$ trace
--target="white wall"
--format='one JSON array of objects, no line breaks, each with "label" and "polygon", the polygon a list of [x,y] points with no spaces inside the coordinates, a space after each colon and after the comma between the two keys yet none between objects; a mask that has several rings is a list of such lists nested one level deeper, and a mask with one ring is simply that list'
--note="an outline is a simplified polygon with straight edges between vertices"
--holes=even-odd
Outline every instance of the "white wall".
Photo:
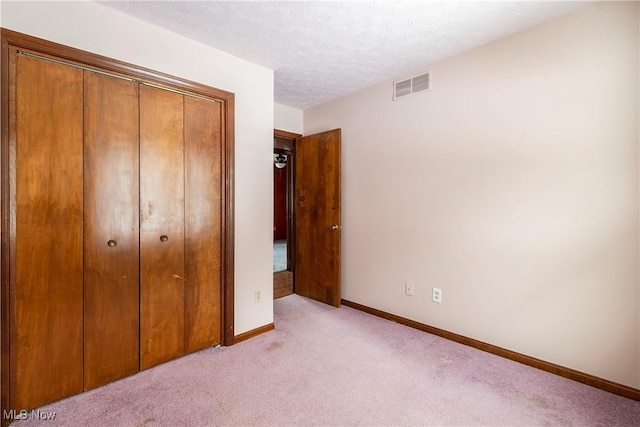
[{"label": "white wall", "polygon": [[281,104],[275,103],[274,106],[274,125],[275,129],[301,134],[303,133],[303,111],[298,109]]},{"label": "white wall", "polygon": [[[88,2],[10,2],[2,1],[2,27],[3,27],[180,77],[235,93],[235,334],[241,333],[271,323],[273,319],[272,288],[272,217],[262,212],[272,212],[272,168],[271,163],[273,144],[273,71],[211,48],[131,17],[99,4]],[[263,290],[263,302],[254,304],[254,291],[257,287]]]},{"label": "white wall", "polygon": [[[433,84],[431,91],[393,102],[391,81],[304,112],[304,134],[342,127],[343,133],[343,298],[636,388],[640,387],[639,204],[639,61],[638,2],[594,4],[569,15],[430,66]],[[443,289],[443,304],[430,302],[432,286]],[[415,296],[404,296],[404,281],[415,282]]]}]

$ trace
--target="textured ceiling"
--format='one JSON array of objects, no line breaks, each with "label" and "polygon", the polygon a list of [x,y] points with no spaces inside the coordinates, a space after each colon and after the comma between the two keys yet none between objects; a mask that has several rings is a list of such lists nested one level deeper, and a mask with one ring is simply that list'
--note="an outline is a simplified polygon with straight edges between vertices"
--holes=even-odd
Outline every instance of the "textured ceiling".
[{"label": "textured ceiling", "polygon": [[176,33],[274,70],[275,78],[275,102],[302,109],[309,108],[386,80],[400,78],[443,59],[580,8],[588,2],[512,1],[503,2],[451,1],[313,1],[299,2],[277,1],[262,2],[220,1],[108,1],[103,4]]}]

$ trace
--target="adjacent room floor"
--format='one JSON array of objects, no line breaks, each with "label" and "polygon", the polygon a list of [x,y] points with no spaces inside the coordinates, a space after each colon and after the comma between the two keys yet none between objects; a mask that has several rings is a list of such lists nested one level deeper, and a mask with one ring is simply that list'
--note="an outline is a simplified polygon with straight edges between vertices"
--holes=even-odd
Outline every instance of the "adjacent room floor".
[{"label": "adjacent room floor", "polygon": [[283,271],[287,269],[287,240],[276,240],[273,244],[273,250],[274,254],[273,259],[273,272]]}]

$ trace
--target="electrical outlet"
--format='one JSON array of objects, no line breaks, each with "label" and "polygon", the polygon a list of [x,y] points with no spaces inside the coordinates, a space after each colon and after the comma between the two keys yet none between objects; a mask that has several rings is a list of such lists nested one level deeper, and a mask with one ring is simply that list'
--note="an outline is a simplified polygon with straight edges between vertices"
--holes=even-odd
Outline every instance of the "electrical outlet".
[{"label": "electrical outlet", "polygon": [[262,289],[256,289],[254,295],[254,299],[255,303],[257,303],[261,302],[262,298]]},{"label": "electrical outlet", "polygon": [[414,284],[411,282],[406,282],[405,285],[405,294],[408,296],[413,296],[414,288]]},{"label": "electrical outlet", "polygon": [[432,291],[432,301],[436,303],[441,303],[442,301],[442,290],[438,288],[433,288]]}]

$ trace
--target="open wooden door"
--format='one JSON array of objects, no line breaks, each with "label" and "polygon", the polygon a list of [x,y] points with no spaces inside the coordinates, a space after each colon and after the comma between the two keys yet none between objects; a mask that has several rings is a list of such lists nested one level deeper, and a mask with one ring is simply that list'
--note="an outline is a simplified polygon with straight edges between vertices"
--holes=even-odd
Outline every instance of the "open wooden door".
[{"label": "open wooden door", "polygon": [[341,299],[341,129],[329,131],[296,139],[295,182],[295,234],[296,238],[294,280],[296,293],[339,308]]}]

